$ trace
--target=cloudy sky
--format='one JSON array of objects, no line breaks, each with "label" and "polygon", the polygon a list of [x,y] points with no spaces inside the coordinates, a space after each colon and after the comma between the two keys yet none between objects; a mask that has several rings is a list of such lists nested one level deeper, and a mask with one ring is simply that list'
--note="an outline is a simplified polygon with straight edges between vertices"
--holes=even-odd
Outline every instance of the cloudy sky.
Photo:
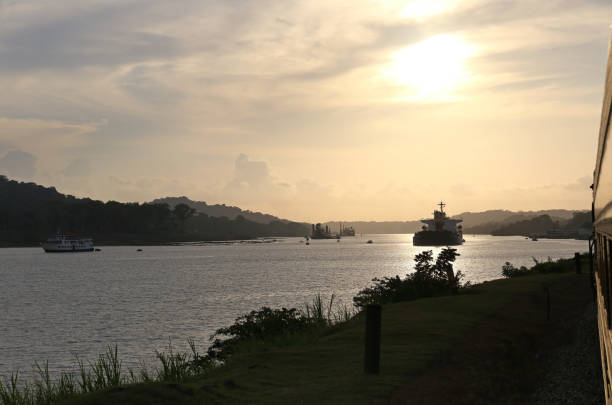
[{"label": "cloudy sky", "polygon": [[451,213],[489,209],[588,208],[612,15],[612,3],[607,0],[462,1],[448,0],[255,0],[108,0],[0,0],[0,172],[11,178],[53,186],[63,192],[105,200],[146,202],[160,196],[183,195],[210,203],[225,203],[297,220],[407,220],[427,215],[442,198]]}]

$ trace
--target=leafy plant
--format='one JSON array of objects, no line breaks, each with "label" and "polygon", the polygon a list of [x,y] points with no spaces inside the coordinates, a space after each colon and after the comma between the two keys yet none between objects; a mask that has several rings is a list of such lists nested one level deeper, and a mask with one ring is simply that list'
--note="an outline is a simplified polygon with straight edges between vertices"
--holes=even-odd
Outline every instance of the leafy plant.
[{"label": "leafy plant", "polygon": [[400,278],[399,276],[378,278],[373,279],[374,284],[360,291],[353,299],[354,304],[357,308],[362,308],[369,304],[384,304],[404,301],[441,294],[456,293],[461,286],[463,275],[460,271],[454,273],[453,264],[459,254],[456,249],[448,247],[440,252],[434,263],[433,251],[423,251],[415,256],[415,272],[407,274],[405,278]]},{"label": "leafy plant", "polygon": [[516,277],[523,276],[531,274],[531,270],[528,269],[524,266],[519,267],[521,268],[517,268],[509,262],[505,262],[505,263],[502,267],[502,275],[507,278],[511,278]]},{"label": "leafy plant", "polygon": [[[209,357],[214,360],[224,360],[229,356],[235,352],[239,344],[251,340],[264,341],[277,336],[299,332],[312,327],[317,324],[317,320],[304,314],[295,308],[288,309],[284,307],[280,309],[272,309],[268,307],[262,307],[260,310],[251,312],[245,315],[240,316],[236,319],[234,324],[228,327],[218,329],[211,337],[212,343],[207,352]],[[219,336],[228,336],[224,339],[220,339]],[[320,306],[318,310],[323,310]]]}]

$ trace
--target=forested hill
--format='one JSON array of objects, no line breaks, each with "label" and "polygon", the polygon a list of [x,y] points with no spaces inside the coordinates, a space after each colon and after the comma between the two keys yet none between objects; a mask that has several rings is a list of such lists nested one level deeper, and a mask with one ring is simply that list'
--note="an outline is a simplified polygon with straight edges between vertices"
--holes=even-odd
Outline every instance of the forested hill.
[{"label": "forested hill", "polygon": [[179,204],[172,209],[166,204],[121,203],[113,201],[105,202],[61,194],[53,187],[45,187],[32,183],[17,182],[0,175],[0,246],[38,244],[59,229],[65,232],[70,232],[92,237],[97,244],[106,243],[116,244],[161,243],[189,241],[246,239],[265,236],[304,236],[311,231],[306,225],[293,222],[273,221],[267,224],[258,223],[239,216],[234,219],[223,217],[213,217],[200,213],[183,204]]},{"label": "forested hill", "polygon": [[267,224],[274,221],[291,222],[287,220],[281,219],[272,215],[246,210],[233,206],[228,206],[224,204],[219,204],[209,205],[203,201],[194,201],[184,196],[180,197],[167,197],[156,199],[151,202],[153,204],[168,204],[172,210],[177,204],[184,204],[196,210],[196,213],[204,213],[210,216],[217,217],[227,217],[231,219],[234,219],[241,215],[247,220],[259,223]]}]

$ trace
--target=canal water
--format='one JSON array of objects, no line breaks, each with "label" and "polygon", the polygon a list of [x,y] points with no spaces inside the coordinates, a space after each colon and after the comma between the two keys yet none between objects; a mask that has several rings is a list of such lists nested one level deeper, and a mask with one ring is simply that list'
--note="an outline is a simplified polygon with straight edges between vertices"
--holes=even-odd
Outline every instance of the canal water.
[{"label": "canal water", "polygon": [[[144,246],[140,252],[137,246],[100,247],[100,252],[68,254],[45,254],[41,248],[0,248],[0,376],[5,377],[18,369],[25,379],[33,378],[33,363],[48,361],[51,373],[72,370],[76,359],[92,360],[110,344],[117,345],[125,367],[142,364],[155,365],[155,349],[162,350],[171,341],[175,349],[185,349],[187,338],[193,338],[203,352],[210,336],[218,328],[230,325],[237,316],[263,306],[301,308],[317,294],[327,297],[334,293],[341,304],[352,305],[352,297],[375,277],[402,275],[412,271],[414,255],[428,248],[412,246],[412,235],[365,235],[337,240],[314,240],[307,246],[301,238],[278,239],[270,243],[242,243],[183,246]],[[454,268],[466,274],[466,280],[477,282],[501,277],[501,267],[507,260],[517,266],[534,264],[533,259],[542,260],[570,257],[577,251],[583,252],[588,249],[587,241],[542,239],[536,242],[519,237],[482,236],[466,236],[466,243],[458,248],[460,255]]]}]

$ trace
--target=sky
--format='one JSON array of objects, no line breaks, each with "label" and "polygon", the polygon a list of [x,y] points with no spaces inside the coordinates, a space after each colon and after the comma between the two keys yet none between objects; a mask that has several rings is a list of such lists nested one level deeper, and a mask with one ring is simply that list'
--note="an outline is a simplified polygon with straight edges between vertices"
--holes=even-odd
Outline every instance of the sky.
[{"label": "sky", "polygon": [[412,220],[429,215],[438,201],[444,200],[450,213],[491,209],[532,210],[553,208],[588,209],[597,142],[612,10],[609,0],[490,1],[422,0],[282,0],[172,0],[0,0],[0,172],[13,179],[56,187],[61,192],[104,200],[147,202],[162,196],[185,196],[211,204],[222,203],[300,221],[355,220]]}]

